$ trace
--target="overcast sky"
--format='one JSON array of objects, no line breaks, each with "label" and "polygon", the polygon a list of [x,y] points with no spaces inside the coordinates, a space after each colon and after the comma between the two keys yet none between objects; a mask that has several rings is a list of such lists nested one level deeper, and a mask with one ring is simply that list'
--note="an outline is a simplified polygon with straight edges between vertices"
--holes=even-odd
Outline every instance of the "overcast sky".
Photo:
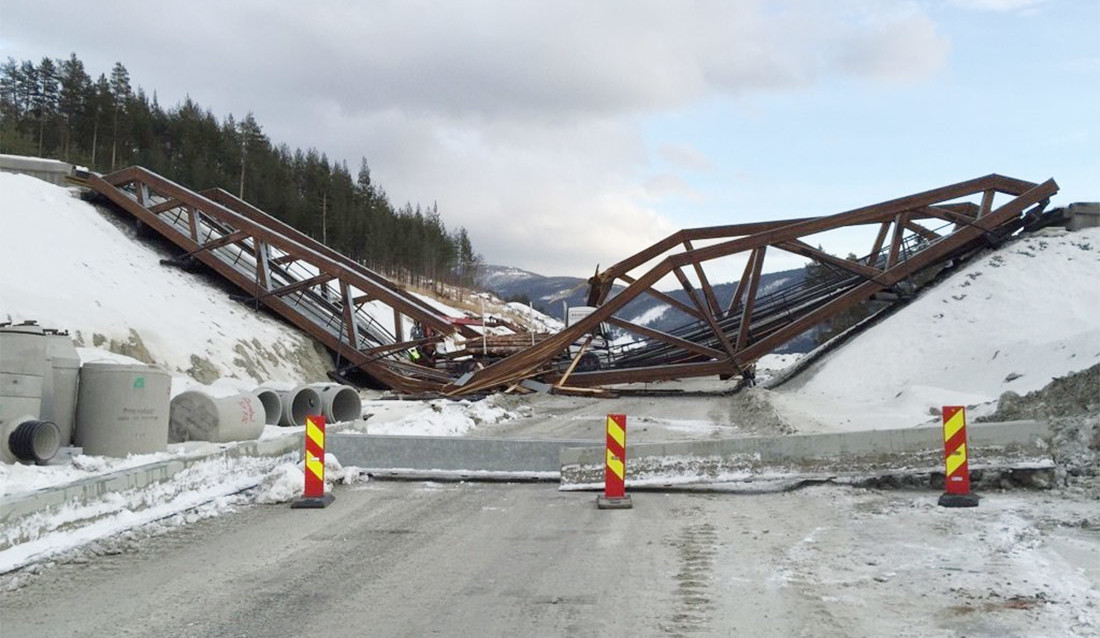
[{"label": "overcast sky", "polygon": [[133,81],[170,107],[188,95],[221,117],[252,112],[273,142],[318,149],[356,171],[363,156],[395,204],[437,202],[447,227],[465,226],[488,263],[516,266],[546,275],[590,275],[680,228],[832,213],[995,172],[1033,181],[1055,177],[1063,189],[1055,203],[1100,199],[1100,3],[1093,0],[1013,0],[595,1],[591,0],[359,1],[279,2],[268,0],[110,1],[0,0],[0,59],[64,58],[75,51],[94,77],[121,60]]}]

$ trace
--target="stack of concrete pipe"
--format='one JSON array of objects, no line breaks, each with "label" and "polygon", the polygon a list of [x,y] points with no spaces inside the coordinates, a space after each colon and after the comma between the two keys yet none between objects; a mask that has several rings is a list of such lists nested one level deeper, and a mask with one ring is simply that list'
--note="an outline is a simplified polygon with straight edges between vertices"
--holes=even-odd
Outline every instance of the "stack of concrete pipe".
[{"label": "stack of concrete pipe", "polygon": [[252,392],[221,397],[199,390],[185,391],[172,400],[168,442],[175,443],[190,441],[225,442],[258,439],[265,425],[279,425],[285,427],[303,426],[310,415],[324,415],[327,421],[332,423],[356,420],[361,417],[362,407],[358,392],[350,386],[335,384],[311,384],[285,389],[261,387]]},{"label": "stack of concrete pipe", "polygon": [[323,415],[331,423],[360,419],[362,408],[358,392],[349,386],[325,383],[283,389],[260,387],[253,392],[220,398],[204,391],[187,391],[170,400],[171,376],[151,366],[89,361],[83,368],[68,333],[45,329],[32,322],[0,327],[0,461],[44,464],[55,456],[60,447],[75,443],[88,455],[121,456],[164,451],[167,444],[195,440],[222,442],[258,439],[266,424],[290,427],[304,425],[308,415]]},{"label": "stack of concrete pipe", "polygon": [[[274,394],[278,397],[280,404],[279,418],[277,424],[284,427],[304,426],[307,415],[323,415],[330,423],[358,420],[362,413],[362,405],[358,392],[350,386],[326,383],[317,383],[286,389],[262,387],[255,392],[264,397],[265,405],[269,402],[274,405]],[[269,412],[268,421],[269,425],[275,423]]]}]

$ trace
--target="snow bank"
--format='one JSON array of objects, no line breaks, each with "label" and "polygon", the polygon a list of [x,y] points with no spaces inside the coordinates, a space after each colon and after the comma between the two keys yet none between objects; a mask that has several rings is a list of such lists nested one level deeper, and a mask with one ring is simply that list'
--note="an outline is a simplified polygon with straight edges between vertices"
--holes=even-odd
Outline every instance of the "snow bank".
[{"label": "snow bank", "polygon": [[127,235],[126,231],[68,190],[22,175],[0,173],[0,280],[0,321],[36,320],[45,327],[69,330],[84,345],[114,342],[136,346],[134,333],[156,364],[174,371],[189,371],[198,365],[192,356],[204,359],[222,376],[261,376],[265,379],[295,380],[301,375],[297,354],[314,352],[310,342],[293,329],[228,299],[227,294],[196,276],[160,265],[161,253]]},{"label": "snow bank", "polygon": [[1040,389],[1056,377],[1087,368],[1100,360],[1100,288],[1096,278],[1100,268],[1100,228],[1071,233],[1060,229],[1047,229],[1018,239],[980,257],[893,315],[819,362],[773,397],[778,407],[800,430],[829,429],[873,429],[907,427],[938,420],[938,411],[942,405],[969,405],[975,417],[992,411],[1000,394],[1010,390],[1021,394]]}]

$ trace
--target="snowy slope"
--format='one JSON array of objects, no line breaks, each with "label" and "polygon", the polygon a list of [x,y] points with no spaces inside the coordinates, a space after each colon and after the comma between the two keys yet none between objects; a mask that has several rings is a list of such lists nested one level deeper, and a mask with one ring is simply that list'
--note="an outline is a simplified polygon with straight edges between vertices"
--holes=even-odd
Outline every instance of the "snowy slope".
[{"label": "snowy slope", "polygon": [[258,380],[298,381],[302,374],[300,358],[319,360],[310,342],[292,328],[230,300],[224,291],[207,284],[202,278],[159,264],[162,254],[132,238],[91,205],[76,198],[73,192],[27,176],[0,172],[0,321],[35,320],[47,327],[69,330],[83,345],[134,344],[134,332],[157,365],[181,373],[197,368],[194,357],[206,360],[219,375]]},{"label": "snowy slope", "polygon": [[945,405],[969,405],[974,416],[990,412],[1000,394],[1009,390],[1022,394],[1045,387],[1053,378],[1084,369],[1100,360],[1100,228],[1071,233],[1061,229],[1049,229],[1025,236],[981,256],[889,318],[849,342],[776,393],[773,400],[798,429],[874,429],[912,426],[937,419],[934,411]]}]

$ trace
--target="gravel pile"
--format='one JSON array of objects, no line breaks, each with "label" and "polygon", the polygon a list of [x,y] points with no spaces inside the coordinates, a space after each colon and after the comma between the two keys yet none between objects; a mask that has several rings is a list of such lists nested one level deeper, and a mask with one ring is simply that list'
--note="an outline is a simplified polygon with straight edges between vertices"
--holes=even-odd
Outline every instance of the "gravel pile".
[{"label": "gravel pile", "polygon": [[981,421],[1001,421],[1021,419],[1043,419],[1049,421],[1054,432],[1053,445],[1058,479],[1062,484],[1083,489],[1100,494],[1100,363],[1082,371],[1056,379],[1042,389],[1022,396],[1012,392],[1006,392],[999,399],[997,411]]}]

